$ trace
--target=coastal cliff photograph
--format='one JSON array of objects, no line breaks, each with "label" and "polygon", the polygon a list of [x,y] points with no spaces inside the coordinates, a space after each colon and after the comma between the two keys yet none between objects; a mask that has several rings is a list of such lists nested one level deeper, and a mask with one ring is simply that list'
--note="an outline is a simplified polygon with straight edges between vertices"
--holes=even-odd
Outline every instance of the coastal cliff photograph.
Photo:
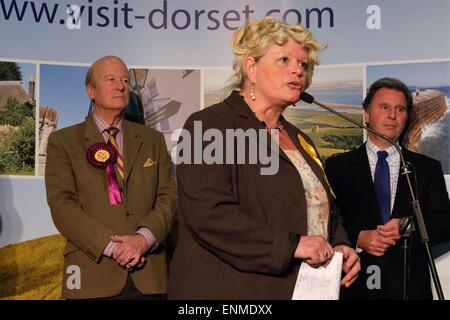
[{"label": "coastal cliff photograph", "polygon": [[[288,107],[283,114],[286,119],[308,134],[313,141],[317,148],[323,161],[327,158],[336,154],[356,149],[363,141],[363,130],[357,127],[348,121],[337,116],[315,105],[302,102],[298,102],[295,106]],[[363,122],[362,102],[363,100],[363,66],[319,66],[314,69],[313,80],[311,86],[305,91],[313,96],[315,100],[330,107],[361,123]]]}]

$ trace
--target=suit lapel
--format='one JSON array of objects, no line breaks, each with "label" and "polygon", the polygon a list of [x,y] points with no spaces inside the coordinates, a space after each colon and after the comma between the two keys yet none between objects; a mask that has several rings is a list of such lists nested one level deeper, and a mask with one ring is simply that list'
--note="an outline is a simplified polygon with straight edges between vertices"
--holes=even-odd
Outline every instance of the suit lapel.
[{"label": "suit lapel", "polygon": [[[396,192],[392,214],[393,218],[398,218],[406,216],[410,213],[411,208],[410,205],[411,201],[407,183],[405,176],[401,174],[401,167],[400,165],[396,191]],[[406,162],[408,162],[408,156],[407,151],[403,149],[402,152]]]},{"label": "suit lapel", "polygon": [[[87,153],[90,147],[95,144],[100,143],[105,143],[105,142],[92,116],[87,118],[85,122],[85,126],[83,146]],[[101,181],[102,188],[104,189],[107,194],[107,178],[105,172],[105,170],[96,168],[89,164],[86,159],[86,164],[95,170],[88,171],[93,173],[86,179],[92,179],[92,183],[97,183]]]},{"label": "suit lapel", "polygon": [[[301,144],[298,135],[301,134],[299,129],[289,123],[282,117],[282,121],[290,138],[305,160],[311,168],[315,174],[325,187],[327,184],[323,179],[324,171],[323,173],[322,169],[311,156],[304,148]],[[320,161],[319,153],[315,152]],[[282,154],[285,155],[285,153],[281,150]]]},{"label": "suit lapel", "polygon": [[88,117],[85,122],[84,145],[86,147],[86,151],[91,146],[96,143],[105,143],[105,142],[97,126],[94,121],[93,117]]},{"label": "suit lapel", "polygon": [[289,161],[287,157],[278,147],[272,150],[271,145],[271,135],[267,132],[265,132],[265,139],[260,139],[260,135],[259,130],[264,130],[266,129],[263,125],[248,106],[244,100],[244,99],[238,92],[234,91],[224,102],[228,104],[240,118],[242,120],[241,124],[237,125],[237,128],[242,128],[245,132],[245,130],[250,129],[257,130],[258,148],[263,147],[267,148],[268,152],[267,154],[271,154],[272,152],[276,155],[279,156],[287,161]]},{"label": "suit lapel", "polygon": [[143,142],[142,138],[132,125],[127,121],[125,119],[123,123],[124,127],[124,135],[123,139],[124,143],[124,166],[125,172],[124,181],[127,181],[132,169],[139,151]]}]

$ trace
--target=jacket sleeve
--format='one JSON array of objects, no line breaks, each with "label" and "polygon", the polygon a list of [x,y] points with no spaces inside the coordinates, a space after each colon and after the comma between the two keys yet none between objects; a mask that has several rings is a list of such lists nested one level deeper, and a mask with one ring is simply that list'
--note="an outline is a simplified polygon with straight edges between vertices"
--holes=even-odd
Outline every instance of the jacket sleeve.
[{"label": "jacket sleeve", "polygon": [[332,227],[334,228],[335,232],[334,236],[329,240],[333,245],[344,244],[351,246],[356,244],[359,231],[347,230],[344,228],[341,210],[344,208],[340,203],[342,195],[339,183],[338,171],[339,163],[336,158],[328,158],[325,163],[325,170],[330,186],[333,190],[336,196],[336,200],[333,205],[335,209],[334,219]]},{"label": "jacket sleeve", "polygon": [[163,134],[158,134],[159,138],[158,144],[159,142],[160,149],[158,163],[158,177],[156,182],[157,184],[157,189],[155,203],[149,212],[139,225],[139,227],[145,227],[149,229],[155,237],[157,242],[151,249],[154,249],[165,240],[170,231],[173,221],[176,208],[176,201],[177,195],[174,177],[172,173],[171,164]]},{"label": "jacket sleeve", "polygon": [[59,132],[54,132],[49,137],[47,149],[47,157],[45,175],[45,181],[48,205],[49,205],[53,221],[59,232],[69,241],[85,253],[93,260],[98,262],[105,247],[114,233],[111,229],[102,224],[91,215],[87,214],[80,204],[75,179],[75,173],[71,163],[71,159],[64,148],[65,144]]}]

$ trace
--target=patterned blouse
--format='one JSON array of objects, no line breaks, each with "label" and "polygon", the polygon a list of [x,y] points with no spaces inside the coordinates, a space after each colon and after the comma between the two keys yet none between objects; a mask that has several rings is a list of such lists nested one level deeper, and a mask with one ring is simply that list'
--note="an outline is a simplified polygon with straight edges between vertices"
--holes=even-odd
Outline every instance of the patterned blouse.
[{"label": "patterned blouse", "polygon": [[294,165],[299,173],[301,177],[305,191],[307,210],[307,235],[311,236],[321,235],[328,239],[327,229],[329,217],[329,205],[326,191],[322,184],[304,158],[298,150],[291,150],[283,149],[283,150]]}]

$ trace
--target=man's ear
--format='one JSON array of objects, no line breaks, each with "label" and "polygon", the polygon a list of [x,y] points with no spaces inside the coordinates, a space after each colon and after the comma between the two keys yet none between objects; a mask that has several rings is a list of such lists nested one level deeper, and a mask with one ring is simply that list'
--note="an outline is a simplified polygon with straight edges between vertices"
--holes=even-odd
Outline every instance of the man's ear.
[{"label": "man's ear", "polygon": [[91,100],[94,100],[95,96],[95,88],[90,84],[86,86],[87,91],[88,95]]},{"label": "man's ear", "polygon": [[243,64],[244,72],[251,83],[254,84],[256,83],[256,78],[257,64],[254,58],[255,57],[246,57]]},{"label": "man's ear", "polygon": [[364,110],[364,121],[367,126],[368,126],[370,118],[370,113],[366,110]]}]

